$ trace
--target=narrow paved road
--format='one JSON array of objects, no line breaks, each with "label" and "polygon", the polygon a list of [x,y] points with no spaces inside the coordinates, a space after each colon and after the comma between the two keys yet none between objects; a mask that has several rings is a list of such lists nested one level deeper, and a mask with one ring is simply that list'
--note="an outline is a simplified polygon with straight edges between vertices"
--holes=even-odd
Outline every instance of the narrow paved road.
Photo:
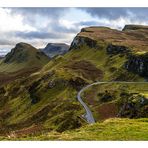
[{"label": "narrow paved road", "polygon": [[90,87],[94,85],[102,84],[109,83],[107,84],[111,83],[126,84],[142,84],[147,83],[148,85],[148,82],[126,82],[120,81],[106,82],[101,82],[99,81],[88,85],[83,88],[78,92],[77,97],[78,100],[84,108],[86,112],[86,115],[85,113],[84,117],[89,124],[95,123],[95,120],[91,111],[88,106],[84,103],[81,97],[81,93]]}]

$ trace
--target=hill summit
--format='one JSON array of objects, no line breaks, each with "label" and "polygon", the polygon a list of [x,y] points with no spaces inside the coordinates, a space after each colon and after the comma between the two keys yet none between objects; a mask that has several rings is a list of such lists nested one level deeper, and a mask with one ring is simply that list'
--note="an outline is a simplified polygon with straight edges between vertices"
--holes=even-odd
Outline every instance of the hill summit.
[{"label": "hill summit", "polygon": [[42,52],[37,49],[31,45],[26,43],[22,43],[23,42],[16,44],[16,45],[3,59],[0,63],[0,72],[12,72],[17,71],[21,69],[26,69],[34,67],[36,68],[40,68],[48,62],[49,60],[48,56],[47,56]]},{"label": "hill summit", "polygon": [[36,59],[39,58],[37,59],[47,58],[43,53],[38,51],[36,48],[29,44],[25,43],[18,43],[5,57],[4,63],[19,62],[17,63],[23,62],[27,62],[27,61],[32,59],[28,59],[32,57]]}]

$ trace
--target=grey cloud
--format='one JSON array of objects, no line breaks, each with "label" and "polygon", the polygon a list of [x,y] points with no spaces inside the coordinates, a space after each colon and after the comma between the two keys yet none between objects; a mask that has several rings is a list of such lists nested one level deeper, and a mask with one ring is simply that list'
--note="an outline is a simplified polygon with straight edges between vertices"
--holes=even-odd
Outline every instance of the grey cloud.
[{"label": "grey cloud", "polygon": [[97,21],[82,21],[74,24],[77,26],[88,26],[99,25],[99,22]]},{"label": "grey cloud", "polygon": [[14,43],[15,42],[8,40],[10,39],[5,39],[1,38],[0,41],[0,45],[5,45],[3,46],[8,45],[13,45]]},{"label": "grey cloud", "polygon": [[36,31],[31,31],[29,32],[17,32],[16,31],[15,36],[18,37],[25,39],[50,39],[50,38],[54,39],[58,39],[64,37],[64,35],[62,34],[57,33],[55,32],[56,33],[50,32],[51,33],[47,32],[43,32],[39,31],[40,32]]},{"label": "grey cloud", "polygon": [[121,8],[117,7],[119,8],[80,8],[80,9],[85,11],[93,16],[104,18],[113,19],[118,19],[120,17],[130,17],[132,19],[147,20],[148,20],[148,8]]},{"label": "grey cloud", "polygon": [[[12,15],[19,14],[23,15],[24,19],[24,23],[28,23],[35,26],[37,24],[40,22],[40,24],[45,23],[42,20],[44,18],[49,19],[53,19],[51,20],[55,21],[57,20],[67,12],[69,8],[54,8],[56,7],[52,8],[53,7],[45,8],[47,7],[42,8],[36,7],[38,8],[34,7],[28,8],[24,7],[26,8],[9,8],[11,11]],[[38,21],[37,18],[37,17],[39,17]],[[40,18],[41,20],[39,20]]]},{"label": "grey cloud", "polygon": [[[59,22],[59,18],[60,20],[62,18],[64,14],[68,13],[68,12],[70,8],[54,8],[51,7],[47,8],[8,8],[11,9],[12,15],[19,14],[21,14],[23,16],[23,20],[24,24],[28,24],[37,29],[38,30],[42,30],[42,31],[37,33],[38,32],[26,33],[26,35],[27,33],[29,38],[29,33],[32,36],[40,37],[40,36],[44,38],[48,38],[49,34],[47,33],[42,33],[43,31],[46,32],[50,27],[53,31],[53,32],[68,33],[75,32],[76,34],[76,29],[74,28],[67,29],[64,25],[63,27]],[[54,37],[56,35],[49,35]],[[56,33],[52,33],[54,34]]]},{"label": "grey cloud", "polygon": [[[51,27],[53,31],[55,31],[61,33],[77,33],[78,32],[78,28],[77,27],[67,28],[67,27],[62,25],[62,24],[59,23],[61,22],[54,22],[50,24]],[[55,23],[56,23],[56,24],[55,25]]]},{"label": "grey cloud", "polygon": [[24,15],[37,15],[46,16],[55,17],[55,19],[60,16],[70,8],[59,8],[53,7],[55,8],[51,7],[48,7],[50,8],[46,7],[42,8],[43,7],[36,7],[38,8],[34,7],[27,7],[23,8],[8,8],[12,10],[10,11],[14,14],[18,13]]}]

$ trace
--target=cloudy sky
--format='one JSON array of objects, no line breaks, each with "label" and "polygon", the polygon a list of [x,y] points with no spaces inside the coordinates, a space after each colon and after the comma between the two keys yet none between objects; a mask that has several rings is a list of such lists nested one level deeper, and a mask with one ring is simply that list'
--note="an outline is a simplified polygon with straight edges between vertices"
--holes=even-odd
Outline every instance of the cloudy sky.
[{"label": "cloudy sky", "polygon": [[10,49],[14,47],[16,43],[21,42],[25,42],[29,43],[38,48],[42,48],[46,46],[47,43],[52,42],[62,42],[70,44],[74,36],[79,32],[81,28],[88,26],[107,26],[112,28],[121,29],[123,28],[125,24],[135,24],[148,25],[148,8],[0,8],[0,54],[5,54],[10,51]]}]

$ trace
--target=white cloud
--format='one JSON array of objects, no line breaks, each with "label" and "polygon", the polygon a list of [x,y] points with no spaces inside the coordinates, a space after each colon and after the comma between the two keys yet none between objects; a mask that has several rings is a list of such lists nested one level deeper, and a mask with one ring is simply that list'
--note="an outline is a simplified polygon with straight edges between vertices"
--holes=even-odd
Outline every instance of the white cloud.
[{"label": "white cloud", "polygon": [[16,15],[11,15],[11,11],[10,9],[0,8],[0,30],[2,34],[2,32],[17,31],[28,31],[35,30],[35,28],[33,28],[33,27],[23,23],[23,16],[18,14]]},{"label": "white cloud", "polygon": [[76,22],[67,20],[61,19],[60,18],[59,23],[69,29],[71,28],[75,28],[74,23]]},{"label": "white cloud", "polygon": [[125,25],[129,24],[133,24],[146,25],[148,24],[148,21],[136,20],[137,19],[133,20],[131,18],[123,17],[119,17],[119,18],[111,20],[107,18],[101,18],[97,19],[98,23],[99,24],[105,26],[110,27],[114,29],[122,29]]}]

